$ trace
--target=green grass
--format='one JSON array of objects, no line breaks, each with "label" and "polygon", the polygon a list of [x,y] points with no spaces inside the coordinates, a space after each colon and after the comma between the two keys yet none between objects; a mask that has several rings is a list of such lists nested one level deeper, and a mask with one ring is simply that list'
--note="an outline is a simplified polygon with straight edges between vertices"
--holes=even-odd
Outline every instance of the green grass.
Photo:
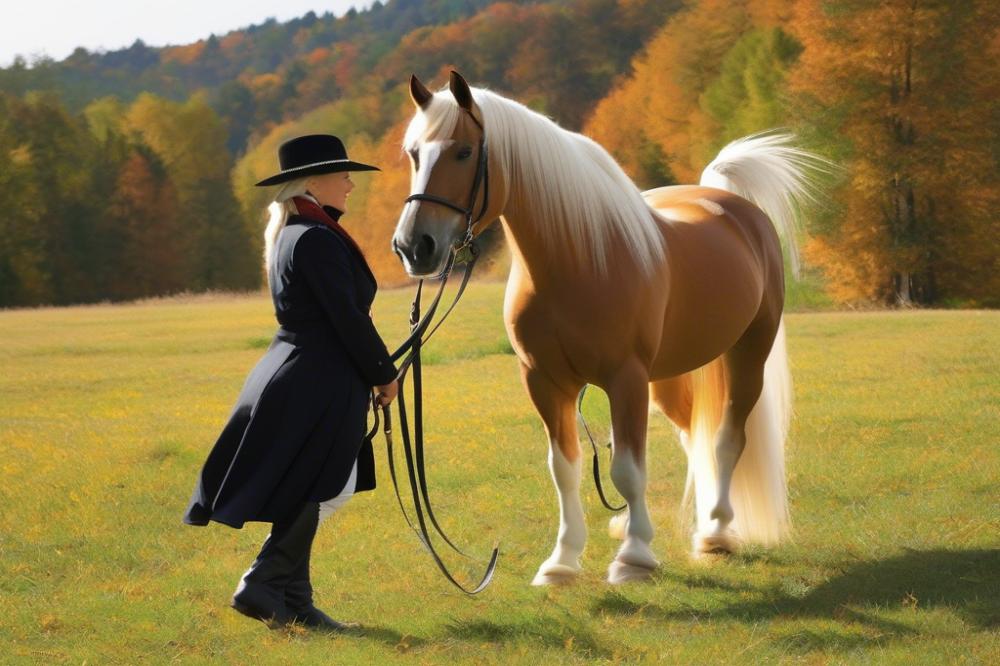
[{"label": "green grass", "polygon": [[[268,525],[189,527],[180,522],[197,473],[244,380],[276,328],[266,296],[214,296],[140,303],[0,312],[0,661],[7,663],[542,663],[644,661],[695,663],[996,663],[1000,654],[1000,455],[996,444],[1000,427],[1000,312],[938,311],[792,314],[786,318],[798,406],[788,456],[795,540],[774,550],[750,549],[724,562],[692,563],[677,513],[684,477],[684,458],[664,417],[651,419],[649,501],[658,532],[653,546],[664,563],[651,584],[612,588],[601,580],[617,545],[606,533],[607,518],[588,479],[583,484],[590,536],[580,583],[565,589],[533,589],[528,583],[554,542],[559,512],[547,468],[543,430],[526,396],[501,323],[502,285],[476,283],[427,349],[426,388],[430,485],[439,515],[456,540],[481,557],[499,540],[502,556],[493,586],[470,599],[447,585],[401,520],[380,447],[378,488],[355,498],[319,531],[313,555],[317,604],[335,617],[367,625],[364,637],[336,637],[267,629],[227,608],[229,596],[268,531]],[[376,301],[377,321],[387,340],[403,339],[410,292],[386,291]],[[600,437],[606,435],[606,403],[596,390],[585,407]],[[485,563],[448,559],[460,574],[473,573]]]}]

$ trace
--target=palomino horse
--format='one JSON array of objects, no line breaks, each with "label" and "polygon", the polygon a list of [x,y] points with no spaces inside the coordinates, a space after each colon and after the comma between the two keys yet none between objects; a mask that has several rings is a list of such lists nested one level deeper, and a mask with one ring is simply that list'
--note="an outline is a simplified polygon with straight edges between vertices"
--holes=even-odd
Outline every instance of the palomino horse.
[{"label": "palomino horse", "polygon": [[695,499],[694,553],[729,552],[741,541],[776,543],[789,529],[783,450],[790,412],[790,386],[782,322],[784,291],[782,251],[772,220],[784,228],[792,248],[795,201],[807,193],[806,171],[819,160],[788,145],[788,136],[762,135],[729,144],[705,171],[700,185],[665,187],[641,193],[602,147],[513,101],[469,84],[453,71],[449,89],[431,93],[413,76],[409,89],[417,110],[405,134],[404,148],[412,160],[412,192],[394,233],[393,246],[411,277],[428,277],[443,271],[452,248],[499,217],[513,257],[504,303],[504,323],[522,369],[524,383],[549,437],[549,465],[560,500],[560,526],[553,554],[540,565],[534,584],[564,583],[577,576],[587,533],[579,494],[582,460],[575,418],[575,400],[585,383],[601,387],[610,399],[613,439],[611,479],[628,504],[628,512],[612,519],[611,530],[624,540],[607,572],[610,583],[648,577],[659,564],[650,547],[653,530],[645,498],[647,421],[650,399],[677,425],[689,459],[688,491]]}]

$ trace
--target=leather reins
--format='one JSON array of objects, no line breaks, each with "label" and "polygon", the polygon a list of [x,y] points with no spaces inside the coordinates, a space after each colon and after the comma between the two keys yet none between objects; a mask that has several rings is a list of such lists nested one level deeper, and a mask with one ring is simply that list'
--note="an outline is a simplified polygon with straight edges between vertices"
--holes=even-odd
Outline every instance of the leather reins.
[{"label": "leather reins", "polygon": [[[476,594],[488,586],[494,576],[499,554],[499,544],[494,546],[485,572],[477,585],[470,589],[455,579],[433,545],[427,523],[431,525],[441,538],[457,553],[468,557],[446,534],[438,522],[431,505],[426,478],[423,433],[421,348],[433,335],[452,311],[465,291],[480,252],[473,242],[473,228],[482,219],[488,207],[488,160],[484,130],[479,145],[479,157],[468,206],[463,207],[436,195],[418,193],[407,196],[406,203],[416,200],[432,202],[456,210],[465,217],[467,226],[465,236],[459,245],[452,248],[444,270],[437,277],[442,279],[437,294],[424,316],[420,316],[423,279],[419,280],[410,315],[410,335],[391,356],[393,362],[405,357],[400,364],[397,380],[399,384],[398,403],[401,436],[416,520],[416,526],[402,502],[393,454],[391,414],[388,406],[380,406],[373,390],[371,398],[375,416],[373,428],[364,436],[370,443],[379,428],[379,412],[381,408],[390,472],[396,497],[407,524],[416,534],[448,581],[467,594]],[[434,327],[430,326],[453,268],[459,264],[465,264],[464,276],[451,304]],[[411,441],[404,391],[406,376],[413,369],[413,437]],[[483,191],[483,202],[478,216],[473,220],[473,213],[481,186]],[[470,116],[483,131],[482,126],[470,112]]]},{"label": "leather reins", "polygon": [[[596,442],[587,424],[582,412],[582,406],[584,398],[588,385],[584,385],[578,397],[577,406],[577,413],[578,419],[591,444],[593,451],[593,475],[597,491],[601,501],[606,508],[612,511],[618,512],[626,508],[627,503],[617,507],[611,505],[605,495],[601,480],[599,468],[599,455]],[[610,441],[607,446],[611,447]]]}]

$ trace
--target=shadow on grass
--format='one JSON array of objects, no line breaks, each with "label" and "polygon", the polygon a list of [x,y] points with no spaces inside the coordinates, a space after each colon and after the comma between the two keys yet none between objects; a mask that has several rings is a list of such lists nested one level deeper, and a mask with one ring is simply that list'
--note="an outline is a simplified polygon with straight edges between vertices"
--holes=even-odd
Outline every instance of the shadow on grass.
[{"label": "shadow on grass", "polygon": [[409,634],[404,634],[392,628],[377,625],[361,624],[360,626],[342,633],[336,632],[327,633],[320,630],[311,630],[303,627],[297,631],[301,638],[325,640],[330,639],[346,640],[354,639],[375,641],[383,644],[400,652],[406,652],[412,649],[422,647],[428,643],[427,639]]},{"label": "shadow on grass", "polygon": [[401,652],[405,652],[411,649],[420,647],[428,643],[427,639],[409,634],[403,634],[391,628],[374,625],[363,625],[359,637],[380,642]]},{"label": "shadow on grass", "polygon": [[458,639],[478,643],[486,642],[504,644],[521,641],[532,645],[563,650],[591,658],[612,658],[613,652],[596,641],[590,633],[578,626],[573,626],[552,617],[538,617],[529,621],[498,622],[486,620],[460,620],[447,625],[446,630],[448,635]]},{"label": "shadow on grass", "polygon": [[[913,550],[892,558],[850,564],[839,574],[803,593],[790,594],[781,584],[757,589],[754,600],[740,600],[720,608],[705,609],[686,604],[671,607],[633,602],[618,591],[607,592],[591,608],[591,614],[636,615],[669,621],[739,621],[752,622],[788,619],[825,619],[853,623],[876,630],[878,638],[835,631],[797,631],[783,638],[791,650],[848,649],[864,644],[903,637],[916,633],[911,627],[879,617],[865,610],[897,610],[905,607],[926,609],[949,608],[969,624],[981,630],[993,630],[1000,626],[1000,549],[963,551],[941,550],[921,551]],[[700,574],[692,577],[676,576],[679,582],[696,587],[716,587],[724,591],[743,591],[726,583],[706,586],[705,577]]]}]

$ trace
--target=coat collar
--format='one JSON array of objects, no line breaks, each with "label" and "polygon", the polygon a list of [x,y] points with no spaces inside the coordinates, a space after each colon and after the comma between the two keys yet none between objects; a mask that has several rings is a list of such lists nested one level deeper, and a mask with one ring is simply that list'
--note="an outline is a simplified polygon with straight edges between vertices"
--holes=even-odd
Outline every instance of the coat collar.
[{"label": "coat collar", "polygon": [[343,211],[331,206],[322,206],[309,194],[302,196],[294,196],[293,200],[299,215],[308,219],[322,223],[343,238],[356,254],[370,279],[377,289],[377,281],[361,248],[358,244],[343,226],[338,223]]}]

